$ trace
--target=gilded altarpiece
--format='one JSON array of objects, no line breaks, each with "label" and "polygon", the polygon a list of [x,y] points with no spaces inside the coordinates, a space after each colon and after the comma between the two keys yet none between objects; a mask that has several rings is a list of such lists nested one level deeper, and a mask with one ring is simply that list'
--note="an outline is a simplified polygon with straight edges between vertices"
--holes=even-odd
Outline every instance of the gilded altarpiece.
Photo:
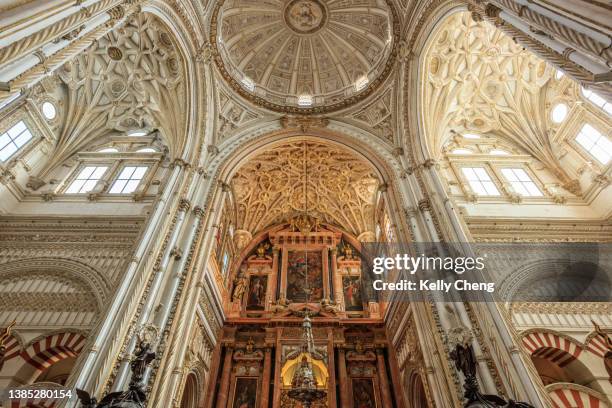
[{"label": "gilded altarpiece", "polygon": [[[299,220],[310,227],[306,232],[295,221],[272,228],[258,235],[244,247],[232,271],[231,302],[228,307],[219,356],[217,371],[217,392],[207,408],[222,407],[300,408],[300,404],[288,397],[293,374],[304,356],[300,348],[303,334],[302,323],[306,315],[310,316],[315,349],[311,360],[318,388],[325,391],[326,396],[312,405],[317,408],[380,408],[390,406],[403,408],[403,400],[396,400],[394,389],[400,385],[393,382],[400,377],[395,364],[388,361],[393,355],[387,350],[388,344],[380,305],[368,290],[367,266],[360,252],[362,244],[354,237],[329,225],[322,225],[316,220]],[[231,361],[226,357],[231,352]]]}]

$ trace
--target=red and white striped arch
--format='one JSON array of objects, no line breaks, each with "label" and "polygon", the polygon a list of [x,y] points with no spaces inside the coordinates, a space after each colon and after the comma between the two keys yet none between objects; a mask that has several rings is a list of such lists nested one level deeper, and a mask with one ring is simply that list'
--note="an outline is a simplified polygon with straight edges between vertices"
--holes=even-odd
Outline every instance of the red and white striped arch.
[{"label": "red and white striped arch", "polygon": [[591,353],[599,357],[603,358],[608,351],[608,347],[607,346],[606,341],[602,336],[595,332],[593,332],[587,337],[586,344],[586,349]]},{"label": "red and white striped arch", "polygon": [[7,361],[19,355],[21,351],[21,345],[17,338],[13,336],[9,336],[8,340],[5,342],[6,350],[5,361]]},{"label": "red and white striped arch", "polygon": [[560,386],[556,383],[553,389],[549,389],[549,395],[553,403],[553,408],[607,408],[607,404],[599,397],[592,392],[585,390],[584,387],[577,386],[573,384],[564,384]]},{"label": "red and white striped arch", "polygon": [[52,365],[64,359],[77,356],[83,349],[86,339],[82,334],[73,332],[65,332],[56,334],[50,335],[35,342],[21,352],[21,357],[29,364],[39,371],[43,371]]},{"label": "red and white striped arch", "polygon": [[523,334],[522,343],[531,356],[543,358],[556,364],[562,367],[570,363],[579,357],[583,350],[582,346],[577,342],[561,336],[556,333],[549,331],[528,331]]}]

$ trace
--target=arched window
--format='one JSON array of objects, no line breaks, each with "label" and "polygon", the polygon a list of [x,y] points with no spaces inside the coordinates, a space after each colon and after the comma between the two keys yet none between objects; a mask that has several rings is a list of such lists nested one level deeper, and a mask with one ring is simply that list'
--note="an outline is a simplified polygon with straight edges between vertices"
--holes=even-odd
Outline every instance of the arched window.
[{"label": "arched window", "polygon": [[32,134],[24,121],[20,121],[0,135],[0,162],[7,161],[32,139]]},{"label": "arched window", "polygon": [[576,137],[576,140],[587,152],[601,163],[607,165],[612,157],[612,142],[598,130],[589,124],[585,124]]},{"label": "arched window", "polygon": [[612,104],[598,94],[593,91],[587,89],[581,86],[581,91],[584,97],[592,103],[607,113],[608,115],[612,115]]}]

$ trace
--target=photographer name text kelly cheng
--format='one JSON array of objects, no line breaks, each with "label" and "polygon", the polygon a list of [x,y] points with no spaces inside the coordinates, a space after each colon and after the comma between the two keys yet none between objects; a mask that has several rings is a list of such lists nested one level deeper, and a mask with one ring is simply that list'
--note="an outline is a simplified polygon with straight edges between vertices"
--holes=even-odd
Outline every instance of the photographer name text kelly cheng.
[{"label": "photographer name text kelly cheng", "polygon": [[[414,280],[403,279],[398,281],[389,282],[379,279],[373,281],[373,289],[379,291],[420,291],[429,292],[433,291],[447,293],[452,290],[462,292],[471,291],[478,291],[491,293],[495,292],[495,282],[472,281],[465,279],[455,279],[467,272],[474,272],[470,277],[475,281],[482,277],[481,272],[485,266],[483,257],[441,257],[420,255],[415,257],[405,254],[398,254],[393,257],[377,257],[373,259],[372,272],[376,275],[388,274],[391,270],[408,272],[410,276],[414,276]],[[422,275],[430,272],[449,273],[450,280],[425,278]]]},{"label": "photographer name text kelly cheng", "polygon": [[435,280],[422,279],[417,281],[401,280],[397,282],[386,282],[382,280],[377,280],[373,281],[373,289],[380,291],[434,291],[447,293],[452,290],[461,291],[485,291],[492,294],[495,290],[495,282],[470,282],[466,280],[459,280],[451,282],[447,282],[441,279]]}]

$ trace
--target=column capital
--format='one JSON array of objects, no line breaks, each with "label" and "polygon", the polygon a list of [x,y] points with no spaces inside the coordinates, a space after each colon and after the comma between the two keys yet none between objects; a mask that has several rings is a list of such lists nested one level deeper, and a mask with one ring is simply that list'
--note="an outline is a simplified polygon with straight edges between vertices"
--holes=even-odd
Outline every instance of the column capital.
[{"label": "column capital", "polygon": [[199,206],[195,206],[193,210],[193,214],[197,217],[203,217],[205,213],[205,212],[204,208]]},{"label": "column capital", "polygon": [[429,158],[430,159],[426,159],[422,164],[422,167],[426,169],[429,169],[435,166],[436,164],[437,163],[435,159]]},{"label": "column capital", "polygon": [[191,164],[187,162],[181,158],[176,158],[172,161],[171,165],[172,167],[176,167],[188,169],[191,167]]},{"label": "column capital", "polygon": [[431,204],[429,200],[427,199],[423,199],[418,202],[418,206],[419,210],[423,212],[427,211],[431,211]]},{"label": "column capital", "polygon": [[179,203],[179,211],[183,211],[186,212],[190,210],[191,205],[190,201],[184,198],[182,198]]}]

